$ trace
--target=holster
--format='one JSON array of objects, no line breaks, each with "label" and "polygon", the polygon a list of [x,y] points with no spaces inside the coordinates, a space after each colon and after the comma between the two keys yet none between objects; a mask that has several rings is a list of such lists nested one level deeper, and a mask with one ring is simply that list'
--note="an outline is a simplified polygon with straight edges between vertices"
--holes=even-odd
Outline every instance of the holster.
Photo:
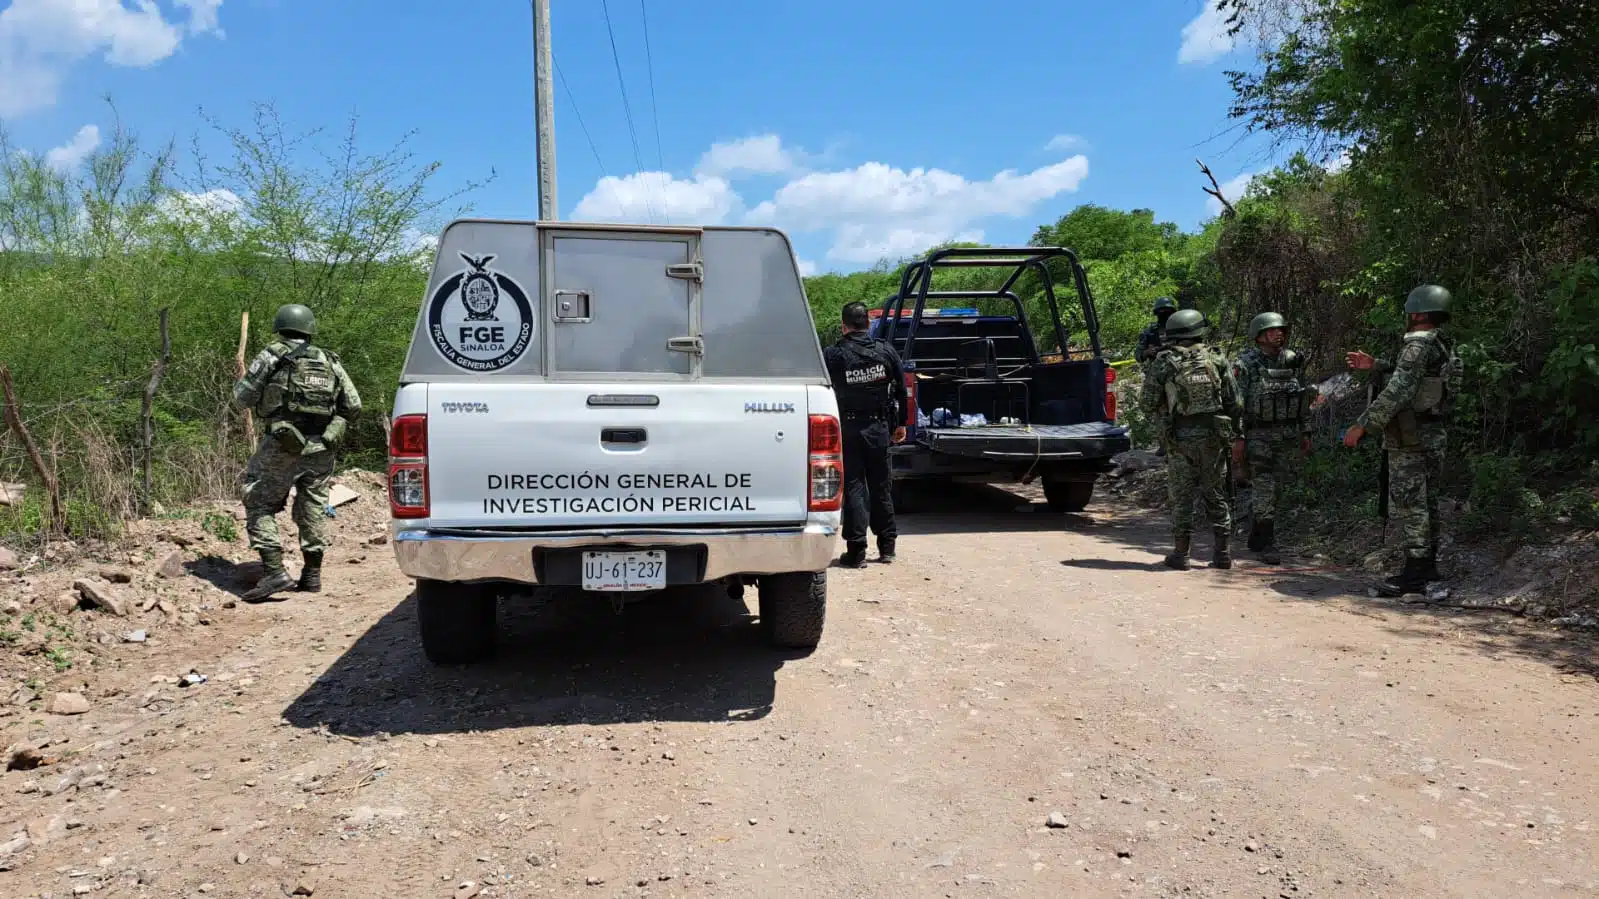
[{"label": "holster", "polygon": [[1422,442],[1420,427],[1417,415],[1413,409],[1403,409],[1394,415],[1384,430],[1385,443],[1391,448],[1409,451],[1421,448]]},{"label": "holster", "polygon": [[306,445],[306,437],[296,426],[289,422],[280,420],[270,424],[268,428],[268,434],[278,445],[281,449],[293,454],[300,454]]}]

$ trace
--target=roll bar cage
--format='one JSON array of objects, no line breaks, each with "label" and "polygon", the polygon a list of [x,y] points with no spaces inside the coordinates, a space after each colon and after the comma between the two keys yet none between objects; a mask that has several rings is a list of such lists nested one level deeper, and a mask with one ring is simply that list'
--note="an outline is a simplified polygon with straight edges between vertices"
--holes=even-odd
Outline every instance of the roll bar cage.
[{"label": "roll bar cage", "polygon": [[[1074,251],[1063,247],[953,247],[935,251],[926,258],[907,266],[902,275],[899,292],[884,301],[881,318],[888,323],[888,335],[891,341],[899,319],[904,316],[907,297],[915,297],[908,328],[900,355],[909,365],[923,310],[928,299],[988,299],[1007,300],[1015,307],[1018,318],[1031,340],[1032,336],[1021,301],[1012,289],[1025,272],[1031,269],[1037,272],[1047,300],[1057,341],[1063,354],[1067,352],[1068,340],[1062,322],[1053,279],[1046,262],[1062,257],[1068,261],[1073,286],[1078,296],[1094,355],[1102,356],[1097,315],[1084,270]],[[930,289],[935,268],[1012,268],[1011,273],[998,289],[991,291],[934,291]]]}]

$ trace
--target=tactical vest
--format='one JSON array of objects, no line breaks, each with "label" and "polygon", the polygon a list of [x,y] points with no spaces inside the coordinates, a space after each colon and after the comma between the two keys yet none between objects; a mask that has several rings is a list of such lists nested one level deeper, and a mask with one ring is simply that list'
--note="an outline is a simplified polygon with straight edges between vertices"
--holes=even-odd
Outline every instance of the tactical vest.
[{"label": "tactical vest", "polygon": [[1217,369],[1218,363],[1204,344],[1170,348],[1162,353],[1173,368],[1173,375],[1165,386],[1168,411],[1174,416],[1182,418],[1223,415],[1225,409],[1222,397],[1224,381]]},{"label": "tactical vest", "polygon": [[1447,414],[1453,394],[1457,392],[1462,365],[1451,344],[1443,339],[1435,330],[1408,332],[1404,338],[1405,345],[1418,344],[1429,345],[1440,352],[1431,352],[1410,407],[1417,414],[1425,417],[1440,418]]},{"label": "tactical vest", "polygon": [[843,357],[842,383],[835,385],[840,412],[853,417],[880,416],[886,420],[891,416],[890,403],[891,371],[888,345],[880,341],[864,342],[846,337],[835,345]]},{"label": "tactical vest", "polygon": [[318,434],[336,414],[339,395],[339,382],[333,366],[334,361],[327,352],[308,343],[291,348],[283,343],[275,344],[269,349],[278,358],[263,390],[260,410],[261,417],[269,422],[288,421]]},{"label": "tactical vest", "polygon": [[1284,349],[1275,359],[1260,352],[1253,361],[1249,395],[1245,397],[1245,419],[1252,425],[1269,426],[1301,423],[1306,415],[1308,393],[1301,378],[1303,357],[1291,350]]},{"label": "tactical vest", "polygon": [[1385,447],[1414,451],[1424,445],[1422,427],[1439,425],[1448,414],[1453,396],[1459,391],[1463,365],[1450,343],[1435,330],[1407,332],[1403,339],[1403,352],[1417,345],[1427,354],[1416,391],[1410,404],[1396,413],[1384,431]]}]

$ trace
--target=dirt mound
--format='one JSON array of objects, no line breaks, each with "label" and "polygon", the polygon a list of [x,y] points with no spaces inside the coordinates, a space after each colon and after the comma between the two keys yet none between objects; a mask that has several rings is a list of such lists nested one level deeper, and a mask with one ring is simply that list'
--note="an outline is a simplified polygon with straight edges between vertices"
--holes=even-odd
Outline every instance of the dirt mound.
[{"label": "dirt mound", "polygon": [[[31,554],[10,553],[10,570],[0,570],[0,646],[8,650],[0,653],[0,725],[17,716],[46,710],[54,694],[70,690],[96,695],[98,674],[122,668],[168,644],[183,645],[200,638],[189,631],[217,626],[223,616],[242,614],[239,597],[260,576],[260,567],[244,533],[242,507],[236,502],[219,501],[130,524],[117,542],[54,542]],[[388,510],[382,475],[352,469],[338,475],[332,524],[334,551],[345,564],[364,563],[372,546],[385,542]],[[286,511],[278,516],[288,559],[298,556],[293,523]]]}]

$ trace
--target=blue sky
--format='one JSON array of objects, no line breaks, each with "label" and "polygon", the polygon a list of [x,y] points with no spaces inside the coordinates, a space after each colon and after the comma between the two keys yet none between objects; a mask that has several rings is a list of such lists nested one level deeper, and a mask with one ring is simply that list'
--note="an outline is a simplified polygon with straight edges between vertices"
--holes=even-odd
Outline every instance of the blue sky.
[{"label": "blue sky", "polygon": [[[1109,5],[989,0],[985,3],[683,0],[551,0],[555,57],[565,80],[556,82],[558,196],[562,218],[775,224],[790,232],[807,270],[848,271],[949,238],[1024,242],[1036,227],[1085,202],[1152,210],[1190,229],[1211,214],[1193,159],[1202,156],[1232,193],[1269,162],[1262,140],[1236,140],[1225,70],[1247,65],[1247,49],[1234,50],[1201,0],[1131,0]],[[467,196],[475,214],[527,218],[536,215],[530,5],[512,0],[466,0],[458,4],[365,0],[12,0],[0,10],[0,116],[14,143],[69,167],[110,130],[109,93],[124,124],[149,142],[201,132],[200,108],[230,124],[247,125],[249,101],[272,101],[295,126],[339,126],[358,112],[364,148],[380,150],[410,130],[418,157],[444,163],[435,185],[441,192],[497,171],[493,185]],[[637,150],[624,111],[604,10],[607,5],[631,109]],[[654,102],[645,47],[644,13],[653,65]]]}]

